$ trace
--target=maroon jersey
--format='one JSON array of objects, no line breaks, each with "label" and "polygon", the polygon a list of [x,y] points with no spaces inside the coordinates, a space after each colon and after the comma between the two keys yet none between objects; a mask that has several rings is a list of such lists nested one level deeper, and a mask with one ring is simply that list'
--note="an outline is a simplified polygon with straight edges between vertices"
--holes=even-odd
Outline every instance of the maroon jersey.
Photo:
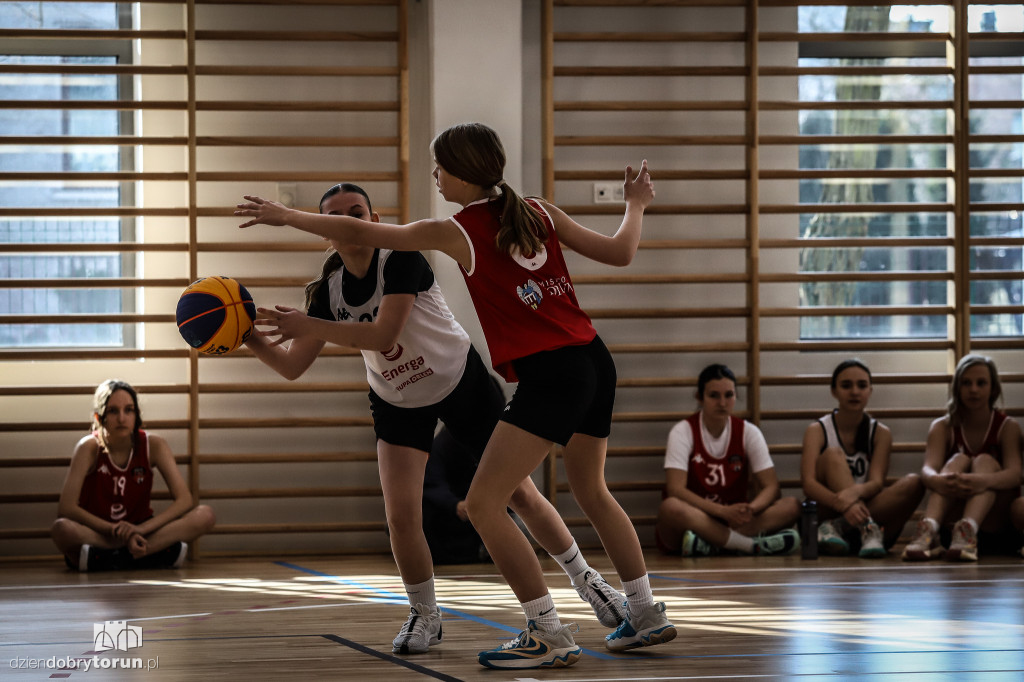
[{"label": "maroon jersey", "polygon": [[451,219],[466,233],[473,253],[472,272],[460,267],[486,338],[494,369],[509,382],[517,381],[511,361],[540,352],[575,345],[586,345],[595,338],[596,332],[588,316],[579,306],[551,219],[537,202],[530,200],[531,205],[541,214],[548,229],[548,236],[543,251],[529,257],[511,256],[499,250],[494,243],[500,221],[494,201],[483,200],[468,205]]},{"label": "maroon jersey", "polygon": [[954,454],[961,453],[972,458],[982,454],[987,454],[991,456],[1002,465],[1002,452],[1000,440],[1000,432],[1008,416],[1004,412],[993,409],[989,427],[983,442],[978,451],[971,451],[967,444],[962,428],[958,426],[951,429],[953,440],[947,453],[947,462]]},{"label": "maroon jersey", "polygon": [[730,415],[731,434],[725,455],[722,459],[711,458],[703,441],[700,419],[700,411],[687,418],[693,435],[693,448],[688,465],[687,489],[704,498],[725,505],[737,504],[748,501],[748,486],[749,466],[748,459],[744,450],[744,420]]},{"label": "maroon jersey", "polygon": [[[127,464],[122,468],[114,464],[105,448],[99,444],[95,469],[84,478],[79,500],[80,507],[96,516],[115,523],[123,520],[136,525],[154,516],[150,505],[153,474],[148,451],[148,436],[141,429],[137,435],[135,445]],[[98,434],[94,432],[93,436],[99,443]]]}]

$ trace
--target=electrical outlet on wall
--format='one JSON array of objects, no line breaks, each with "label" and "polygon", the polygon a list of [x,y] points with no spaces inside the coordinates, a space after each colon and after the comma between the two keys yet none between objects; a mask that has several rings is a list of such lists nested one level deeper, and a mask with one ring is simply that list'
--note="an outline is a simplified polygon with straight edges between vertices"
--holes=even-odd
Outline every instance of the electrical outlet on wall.
[{"label": "electrical outlet on wall", "polygon": [[621,183],[609,182],[598,182],[593,184],[593,203],[620,203],[624,202],[624,190]]}]

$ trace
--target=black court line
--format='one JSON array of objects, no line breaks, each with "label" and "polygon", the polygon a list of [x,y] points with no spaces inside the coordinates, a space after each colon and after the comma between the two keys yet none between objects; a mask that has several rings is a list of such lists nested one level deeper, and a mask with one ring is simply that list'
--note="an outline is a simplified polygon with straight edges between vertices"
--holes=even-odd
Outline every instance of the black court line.
[{"label": "black court line", "polygon": [[322,637],[365,654],[373,656],[385,661],[402,666],[413,671],[429,677],[447,682],[464,682],[463,680],[410,662],[404,659],[377,651],[373,649],[336,635],[328,634],[323,634]]}]

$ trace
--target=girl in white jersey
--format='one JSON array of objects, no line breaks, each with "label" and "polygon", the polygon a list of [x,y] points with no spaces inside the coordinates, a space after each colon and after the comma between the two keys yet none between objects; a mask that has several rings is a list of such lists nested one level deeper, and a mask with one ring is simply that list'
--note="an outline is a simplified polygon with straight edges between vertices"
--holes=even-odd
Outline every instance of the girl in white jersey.
[{"label": "girl in white jersey", "polygon": [[867,366],[858,359],[842,361],[831,374],[831,393],[839,404],[832,412],[808,426],[804,434],[801,464],[801,476],[804,494],[818,505],[819,522],[818,541],[822,554],[845,555],[850,551],[849,534],[859,531],[860,541],[859,556],[863,558],[882,558],[899,537],[905,524],[923,497],[923,487],[917,474],[907,474],[889,487],[885,486],[892,443],[890,429],[867,414],[866,409],[872,390],[871,373]]},{"label": "girl in white jersey", "polygon": [[[380,475],[392,549],[409,598],[410,616],[393,643],[394,653],[421,654],[442,640],[442,621],[435,595],[432,558],[422,527],[422,500],[425,467],[439,418],[462,446],[474,453],[482,452],[504,406],[504,395],[492,379],[466,333],[451,314],[430,269],[421,253],[347,245],[334,240],[320,276],[306,287],[307,313],[283,306],[258,309],[257,325],[271,327],[253,334],[247,344],[258,358],[286,378],[295,380],[309,368],[327,342],[361,349],[366,366],[377,444]],[[558,512],[527,477],[509,501],[539,543],[557,559],[583,599],[590,602],[601,622],[612,628],[622,620],[622,596],[588,565]],[[319,206],[324,215],[345,216],[373,223],[380,222],[364,189],[346,182],[328,189]]]},{"label": "girl in white jersey", "polygon": [[469,515],[494,561],[523,606],[528,627],[512,642],[477,655],[482,666],[498,668],[558,667],[575,663],[582,654],[568,626],[561,625],[537,558],[525,536],[504,510],[513,492],[545,458],[554,442],[563,443],[566,474],[576,501],[593,524],[621,579],[627,596],[626,620],[605,639],[607,648],[619,650],[661,643],[677,636],[666,616],[664,603],[654,601],[639,540],[630,518],[607,490],[604,468],[615,390],[615,364],[579,304],[561,252],[560,240],[581,255],[606,264],[627,265],[638,248],[644,211],[655,195],[645,161],[636,175],[627,166],[624,183],[625,213],[617,233],[609,237],[581,226],[550,203],[524,200],[504,181],[505,152],[496,132],[483,124],[467,122],[444,130],[432,142],[435,181],[443,198],[463,207],[452,219],[429,219],[399,226],[300,212],[252,195],[234,213],[251,218],[239,227],[261,224],[288,225],[345,243],[411,250],[434,249],[449,255],[460,265],[497,369],[509,382],[518,379],[518,387],[488,443],[467,498]]}]

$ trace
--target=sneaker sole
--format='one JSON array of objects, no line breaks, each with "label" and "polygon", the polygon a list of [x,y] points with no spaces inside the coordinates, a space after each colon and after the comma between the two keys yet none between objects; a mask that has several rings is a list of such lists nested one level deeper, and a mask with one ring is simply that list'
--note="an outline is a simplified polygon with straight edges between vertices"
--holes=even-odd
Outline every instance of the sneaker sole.
[{"label": "sneaker sole", "polygon": [[613,644],[611,641],[606,640],[606,647],[612,651],[623,651],[648,646],[652,646],[673,640],[677,636],[677,632],[674,626],[671,624],[644,634],[640,635],[628,642],[618,643]]},{"label": "sneaker sole", "polygon": [[950,549],[945,552],[944,557],[945,561],[961,561],[968,562],[977,561],[977,554],[964,550],[958,550]]},{"label": "sneaker sole", "polygon": [[496,659],[490,659],[480,654],[477,661],[484,667],[495,669],[524,669],[547,668],[559,668],[571,666],[577,662],[582,656],[582,648],[578,646],[572,649],[556,650],[543,659],[535,659],[524,657],[516,657]]},{"label": "sneaker sole", "polygon": [[902,560],[907,561],[928,561],[939,556],[942,550],[923,550],[907,551],[905,550],[902,556]]},{"label": "sneaker sole", "polygon": [[861,549],[858,554],[859,558],[873,559],[878,558],[883,558],[888,554],[887,550],[882,547],[875,547],[877,548]]},{"label": "sneaker sole", "polygon": [[823,541],[818,543],[820,553],[831,556],[846,556],[849,552],[849,545],[845,543]]}]

